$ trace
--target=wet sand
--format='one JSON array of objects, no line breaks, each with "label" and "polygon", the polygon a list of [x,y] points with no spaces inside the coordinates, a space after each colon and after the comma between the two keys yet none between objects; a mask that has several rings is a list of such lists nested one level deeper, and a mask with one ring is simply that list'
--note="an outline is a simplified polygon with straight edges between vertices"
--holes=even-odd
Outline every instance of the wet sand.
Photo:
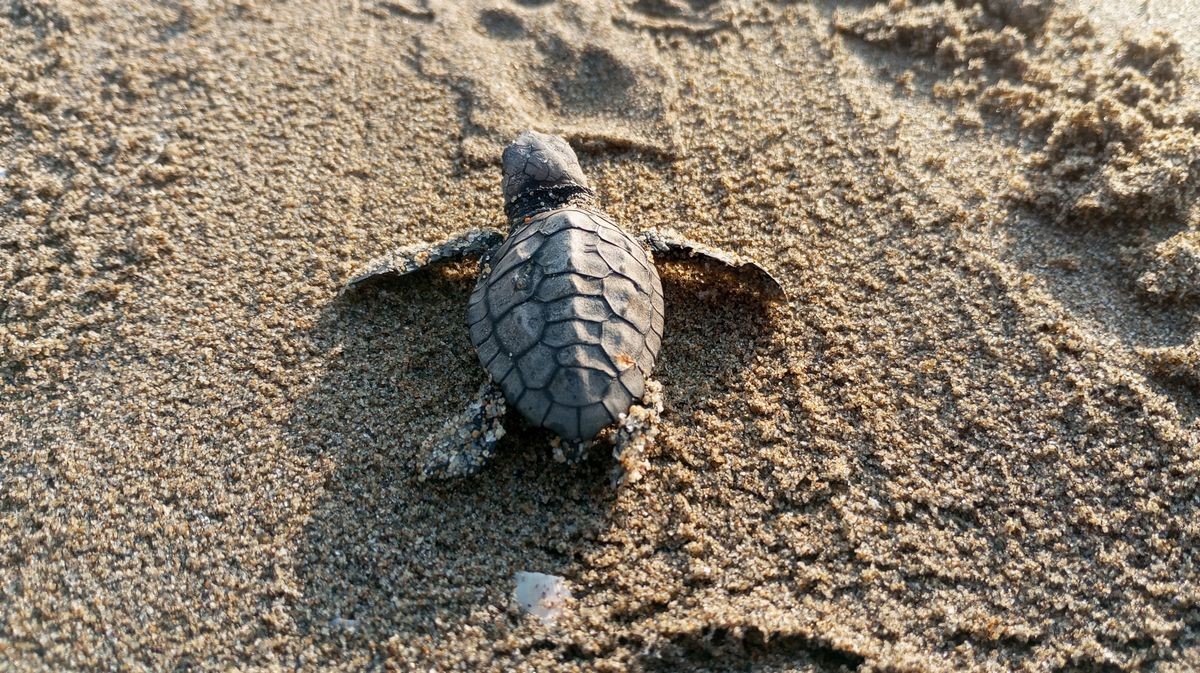
[{"label": "wet sand", "polygon": [[[0,326],[0,658],[10,670],[960,670],[1193,670],[1200,666],[1200,343],[1200,122],[1196,38],[1187,3],[1144,3],[1141,10],[1023,0],[951,3],[625,1],[102,2],[16,0],[0,16]],[[787,286],[790,306],[766,310],[723,278],[683,265],[662,265],[668,324],[657,371],[668,395],[662,428],[641,481],[613,488],[605,450],[577,469],[553,462],[546,433],[513,422],[494,465],[470,480],[418,483],[419,442],[464,404],[483,378],[462,320],[474,270],[466,263],[339,298],[338,287],[369,259],[393,247],[502,223],[498,160],[502,144],[526,126],[569,137],[607,211],[631,231],[662,225],[760,260]],[[564,576],[574,598],[553,626],[522,614],[510,596],[519,570]]]}]

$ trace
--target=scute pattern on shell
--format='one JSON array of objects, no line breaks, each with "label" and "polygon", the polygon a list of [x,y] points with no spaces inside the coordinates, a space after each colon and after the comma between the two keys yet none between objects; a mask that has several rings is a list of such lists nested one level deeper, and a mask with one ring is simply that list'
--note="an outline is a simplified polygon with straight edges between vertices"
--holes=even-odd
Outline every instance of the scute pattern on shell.
[{"label": "scute pattern on shell", "polygon": [[503,389],[507,400],[532,423],[548,428],[566,440],[587,440],[615,421],[642,397],[661,344],[664,317],[662,289],[658,274],[641,245],[600,212],[575,208],[565,208],[538,215],[513,233],[491,258],[491,272],[482,277],[471,296],[467,312],[471,338],[482,364]]}]

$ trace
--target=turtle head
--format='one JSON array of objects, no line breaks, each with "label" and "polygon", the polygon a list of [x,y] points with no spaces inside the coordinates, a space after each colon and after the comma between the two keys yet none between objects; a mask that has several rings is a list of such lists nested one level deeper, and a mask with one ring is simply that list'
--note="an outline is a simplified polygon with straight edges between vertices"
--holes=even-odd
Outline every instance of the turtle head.
[{"label": "turtle head", "polygon": [[583,199],[591,199],[595,194],[589,187],[575,153],[567,142],[560,137],[529,130],[522,133],[504,149],[502,157],[503,173],[502,187],[505,201],[505,210],[510,219],[519,219],[537,212]]}]

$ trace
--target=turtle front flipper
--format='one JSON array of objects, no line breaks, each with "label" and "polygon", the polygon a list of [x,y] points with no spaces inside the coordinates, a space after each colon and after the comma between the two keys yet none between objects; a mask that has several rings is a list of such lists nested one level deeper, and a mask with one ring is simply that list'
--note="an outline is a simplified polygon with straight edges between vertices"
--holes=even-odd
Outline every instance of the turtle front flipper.
[{"label": "turtle front flipper", "polygon": [[737,254],[716,249],[688,239],[672,229],[650,229],[637,236],[651,251],[657,259],[681,259],[698,258],[720,263],[736,270],[746,270],[767,292],[770,299],[787,302],[787,295],[782,285],[771,273],[754,261],[743,257]]},{"label": "turtle front flipper", "polygon": [[480,387],[476,396],[464,411],[447,421],[439,433],[423,443],[424,463],[418,476],[421,481],[431,478],[449,478],[472,475],[478,472],[495,453],[497,442],[506,434],[502,424],[506,409],[506,401],[502,389],[490,379]]},{"label": "turtle front flipper", "polygon": [[404,275],[436,263],[448,261],[470,256],[481,256],[504,239],[500,231],[492,229],[474,229],[438,244],[420,244],[408,246],[391,251],[371,261],[365,271],[352,277],[346,284],[346,289],[355,288],[383,278]]}]

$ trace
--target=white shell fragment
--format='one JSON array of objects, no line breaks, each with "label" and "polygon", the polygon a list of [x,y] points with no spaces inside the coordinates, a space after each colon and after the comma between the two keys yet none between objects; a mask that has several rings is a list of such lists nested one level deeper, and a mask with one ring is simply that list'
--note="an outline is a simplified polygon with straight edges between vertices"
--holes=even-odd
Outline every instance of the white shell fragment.
[{"label": "white shell fragment", "polygon": [[564,579],[559,576],[533,572],[522,572],[514,573],[515,588],[513,596],[515,601],[524,613],[533,615],[548,624],[553,624],[561,614],[566,602],[572,597]]}]

